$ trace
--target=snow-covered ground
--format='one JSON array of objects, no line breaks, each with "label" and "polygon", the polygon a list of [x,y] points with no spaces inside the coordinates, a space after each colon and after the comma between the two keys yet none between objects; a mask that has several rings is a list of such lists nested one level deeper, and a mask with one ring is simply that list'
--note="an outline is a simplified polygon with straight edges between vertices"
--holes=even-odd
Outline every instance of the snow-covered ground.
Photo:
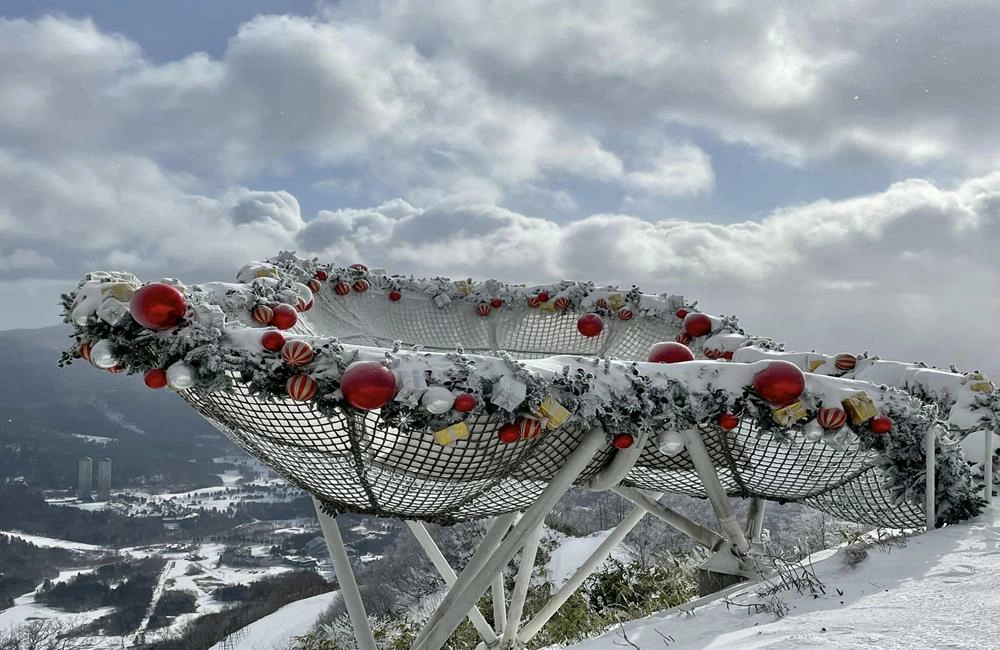
[{"label": "snow-covered ground", "polygon": [[214,646],[210,650],[284,650],[288,647],[292,638],[307,633],[317,619],[339,596],[339,591],[333,591],[308,598],[291,603],[247,626]]},{"label": "snow-covered ground", "polygon": [[[559,546],[552,551],[548,566],[552,583],[557,587],[561,587],[570,577],[611,533],[612,529],[600,531],[584,537],[569,537],[551,530],[549,534],[556,536]],[[611,552],[611,558],[627,561],[627,553],[622,545],[617,545]]]},{"label": "snow-covered ground", "polygon": [[[852,567],[844,549],[819,552],[810,561],[826,592],[818,597],[793,591],[780,594],[789,611],[783,619],[767,613],[747,614],[747,608],[731,604],[761,602],[759,585],[738,590],[727,597],[698,607],[683,606],[665,614],[626,623],[623,630],[630,643],[641,649],[691,650],[696,649],[828,648],[840,650],[924,648],[1000,648],[1000,508],[995,505],[977,520],[909,538],[903,547],[870,548],[868,557]],[[574,646],[578,650],[592,650],[630,647],[620,630]]]},{"label": "snow-covered ground", "polygon": [[0,535],[15,537],[31,543],[39,547],[53,547],[64,548],[77,551],[102,551],[107,549],[100,546],[89,544],[23,533],[16,531],[0,531]]}]

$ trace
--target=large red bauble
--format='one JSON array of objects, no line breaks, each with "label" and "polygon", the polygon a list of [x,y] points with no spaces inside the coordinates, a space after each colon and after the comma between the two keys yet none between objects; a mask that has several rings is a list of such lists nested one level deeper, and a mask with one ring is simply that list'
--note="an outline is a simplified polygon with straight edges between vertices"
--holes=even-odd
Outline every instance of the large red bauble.
[{"label": "large red bauble", "polygon": [[872,431],[877,434],[885,434],[890,432],[893,426],[892,420],[888,417],[883,415],[879,415],[871,419],[869,424]]},{"label": "large red bauble", "polygon": [[647,357],[647,362],[666,363],[673,363],[691,361],[695,359],[693,352],[686,346],[677,342],[661,342],[653,345]]},{"label": "large red bauble", "polygon": [[687,313],[684,318],[684,327],[687,334],[692,337],[697,337],[709,334],[712,330],[712,321],[707,315],[700,313]]},{"label": "large red bauble", "polygon": [[453,407],[456,410],[462,412],[469,412],[473,410],[477,404],[476,397],[469,393],[461,393],[456,396]]},{"label": "large red bauble", "polygon": [[603,319],[597,314],[589,313],[581,316],[577,322],[577,330],[584,336],[590,338],[598,336],[604,330],[604,324]]},{"label": "large red bauble", "polygon": [[341,390],[346,401],[352,406],[359,409],[369,410],[381,408],[395,396],[396,390],[396,380],[394,374],[381,363],[374,361],[364,361],[351,364],[345,371],[341,379]]},{"label": "large red bauble", "polygon": [[498,439],[505,444],[511,444],[517,442],[520,438],[520,429],[517,424],[507,423],[500,428],[497,433]]},{"label": "large red bauble", "polygon": [[131,297],[129,309],[134,320],[142,326],[152,330],[162,330],[176,326],[184,316],[186,309],[186,302],[180,291],[173,286],[163,283],[151,283],[137,290]]},{"label": "large red bauble", "polygon": [[727,431],[735,429],[740,425],[740,418],[732,413],[726,412],[718,415],[717,418],[717,422],[720,428]]},{"label": "large red bauble", "polygon": [[805,388],[805,376],[801,369],[793,363],[783,360],[770,361],[766,368],[754,374],[752,385],[756,392],[771,404],[780,407],[788,406],[798,400]]},{"label": "large red bauble", "polygon": [[628,433],[619,433],[614,436],[612,440],[612,444],[615,448],[624,449],[631,447],[634,442],[634,437]]},{"label": "large red bauble", "polygon": [[266,350],[273,351],[281,351],[285,343],[285,336],[280,332],[275,330],[271,330],[264,333],[261,338],[261,344]]},{"label": "large red bauble", "polygon": [[288,304],[280,303],[272,307],[272,316],[270,324],[279,329],[283,330],[293,328],[297,322],[298,317],[296,309]]},{"label": "large red bauble", "polygon": [[144,382],[150,389],[157,389],[165,387],[168,383],[166,371],[164,369],[156,368],[147,371],[144,375]]}]

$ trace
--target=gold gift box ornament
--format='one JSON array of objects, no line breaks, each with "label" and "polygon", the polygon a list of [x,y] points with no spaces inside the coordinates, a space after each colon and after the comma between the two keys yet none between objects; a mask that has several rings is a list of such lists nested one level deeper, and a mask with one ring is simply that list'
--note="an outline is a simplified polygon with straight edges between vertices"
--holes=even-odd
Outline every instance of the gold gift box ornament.
[{"label": "gold gift box ornament", "polygon": [[470,280],[459,280],[452,283],[460,293],[464,295],[469,295],[472,291],[472,284]]},{"label": "gold gift box ornament", "polygon": [[623,297],[619,294],[612,294],[607,297],[607,301],[611,309],[617,311],[625,305],[625,301]]},{"label": "gold gift box ornament", "polygon": [[797,401],[789,405],[772,411],[773,419],[782,426],[790,426],[795,423],[808,417],[807,409],[802,401]]},{"label": "gold gift box ornament", "polygon": [[458,440],[469,439],[470,431],[467,424],[463,421],[449,426],[434,433],[434,436],[437,443],[443,446],[449,446]]},{"label": "gold gift box ornament", "polygon": [[565,423],[572,415],[568,410],[551,395],[549,395],[541,403],[538,414],[543,420],[543,426],[547,429],[554,429]]},{"label": "gold gift box ornament", "polygon": [[868,393],[861,391],[843,400],[842,404],[853,425],[859,425],[873,418],[878,415],[878,411],[874,403]]},{"label": "gold gift box ornament", "polygon": [[969,388],[972,392],[991,393],[994,387],[985,375],[977,371],[970,373],[966,376],[966,381]]}]

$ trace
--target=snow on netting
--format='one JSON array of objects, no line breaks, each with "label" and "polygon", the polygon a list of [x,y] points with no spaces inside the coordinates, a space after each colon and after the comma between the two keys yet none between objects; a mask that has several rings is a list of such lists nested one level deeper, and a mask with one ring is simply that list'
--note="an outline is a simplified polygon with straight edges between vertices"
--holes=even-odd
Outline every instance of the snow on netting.
[{"label": "snow on netting", "polygon": [[[335,417],[322,416],[308,403],[285,400],[266,402],[251,396],[238,381],[231,392],[204,394],[194,390],[183,391],[182,396],[245,450],[334,509],[437,522],[449,522],[489,517],[526,508],[534,501],[580,441],[584,432],[571,424],[549,431],[537,439],[506,446],[495,434],[503,422],[485,415],[469,420],[470,438],[448,447],[437,444],[430,432],[399,430],[382,421],[378,412],[342,411]],[[299,320],[298,332],[336,337],[346,343],[391,347],[396,340],[432,351],[450,351],[461,345],[466,351],[488,355],[502,349],[519,358],[539,358],[560,353],[626,359],[642,359],[653,342],[673,339],[677,331],[656,318],[637,317],[630,321],[612,321],[600,336],[588,340],[576,334],[577,313],[511,309],[481,319],[460,303],[440,308],[425,296],[405,296],[402,304],[389,304],[384,295],[374,291],[344,299],[327,292],[317,295],[315,308]],[[752,420],[745,420],[737,430],[703,429],[704,442],[730,496],[759,497],[780,502],[802,502],[842,519],[882,526],[915,527],[923,524],[923,510],[912,505],[892,503],[874,453],[861,451],[856,443],[841,450],[822,443],[779,444],[770,434],[758,432]],[[686,451],[670,458],[657,449],[653,436],[622,483],[633,487],[705,497],[703,487]],[[595,457],[577,481],[583,483],[605,467],[615,452],[609,447]]]}]

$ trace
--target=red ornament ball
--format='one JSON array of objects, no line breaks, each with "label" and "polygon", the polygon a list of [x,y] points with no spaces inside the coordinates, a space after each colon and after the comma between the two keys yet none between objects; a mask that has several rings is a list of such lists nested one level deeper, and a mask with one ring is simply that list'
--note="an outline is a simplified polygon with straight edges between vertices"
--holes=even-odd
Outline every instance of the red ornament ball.
[{"label": "red ornament ball", "polygon": [[500,441],[505,444],[511,444],[517,442],[520,438],[520,432],[519,428],[516,424],[508,423],[502,426],[497,432],[497,436]]},{"label": "red ornament ball", "polygon": [[305,312],[310,310],[313,306],[313,300],[309,300],[307,301],[299,297],[296,303],[295,310],[298,312]]},{"label": "red ornament ball", "polygon": [[676,317],[679,319],[683,320],[687,316],[688,312],[685,308],[679,308],[675,313]]},{"label": "red ornament ball", "polygon": [[545,291],[540,291],[537,295],[538,300],[541,302],[546,302],[548,301],[550,297],[549,293]]},{"label": "red ornament ball", "polygon": [[825,429],[830,430],[835,430],[840,428],[846,424],[847,420],[847,414],[842,408],[828,408],[824,407],[819,409],[817,413],[816,420],[819,425]]},{"label": "red ornament ball", "polygon": [[322,286],[320,280],[316,278],[312,278],[305,284],[313,293],[317,293],[321,290]]},{"label": "red ornament ball", "polygon": [[344,296],[348,295],[350,292],[350,285],[344,281],[340,281],[334,284],[334,291],[337,295]]},{"label": "red ornament ball", "polygon": [[871,419],[869,424],[872,431],[877,434],[887,434],[892,430],[893,422],[888,416],[880,415]]},{"label": "red ornament ball", "polygon": [[737,428],[740,424],[740,418],[732,413],[727,412],[717,415],[717,423],[720,428],[726,431],[730,431]]},{"label": "red ornament ball", "polygon": [[388,294],[388,299],[394,302],[400,300],[402,296],[401,292],[397,290],[391,290]]},{"label": "red ornament ball", "polygon": [[107,368],[107,371],[113,374],[117,374],[123,372],[124,372],[125,368],[119,365],[116,365],[109,368]]},{"label": "red ornament ball", "polygon": [[674,342],[660,342],[652,346],[647,357],[647,362],[664,363],[673,363],[691,361],[695,359],[693,352],[686,346],[680,343]]},{"label": "red ornament ball", "polygon": [[327,280],[329,276],[328,271],[320,269],[315,272],[314,277],[322,282]]},{"label": "red ornament ball", "polygon": [[685,332],[693,338],[709,334],[712,330],[712,321],[707,315],[700,313],[689,313],[685,315],[684,322]]},{"label": "red ornament ball", "polygon": [[88,362],[91,362],[91,351],[93,346],[92,342],[88,341],[83,341],[79,346],[78,351],[80,358]]},{"label": "red ornament ball", "polygon": [[842,372],[846,372],[855,368],[856,364],[856,357],[851,354],[840,354],[835,357],[835,367]]},{"label": "red ornament ball", "polygon": [[577,328],[581,335],[590,338],[600,335],[604,328],[604,324],[603,320],[598,314],[592,313],[581,315],[577,322]]},{"label": "red ornament ball", "polygon": [[152,389],[159,389],[167,386],[168,381],[165,369],[157,368],[146,371],[144,375],[144,382],[146,386]]},{"label": "red ornament ball", "polygon": [[477,304],[476,311],[478,315],[483,317],[487,316],[491,313],[492,309],[489,304],[484,302]]},{"label": "red ornament ball", "polygon": [[364,279],[357,279],[353,285],[353,289],[355,292],[362,293],[368,290],[369,286],[369,282]]},{"label": "red ornament ball", "polygon": [[278,303],[272,309],[273,313],[270,324],[281,330],[289,329],[295,326],[298,318],[296,309],[284,303]]},{"label": "red ornament ball", "polygon": [[530,418],[519,418],[517,423],[521,439],[532,439],[539,436],[542,430],[542,425],[540,421]]},{"label": "red ornament ball", "polygon": [[456,396],[453,407],[456,410],[462,412],[470,412],[476,407],[477,403],[476,397],[469,393],[461,393]]},{"label": "red ornament ball", "polygon": [[618,449],[625,449],[631,447],[634,443],[634,437],[628,433],[619,433],[614,436],[612,440],[612,445]]},{"label": "red ornament ball", "polygon": [[368,410],[381,408],[395,396],[396,390],[396,380],[394,374],[381,363],[373,361],[364,361],[351,364],[345,371],[341,378],[340,387],[346,401],[352,406],[359,409]]},{"label": "red ornament ball", "polygon": [[499,309],[503,304],[503,300],[499,298],[495,297],[490,300],[490,306],[494,309]]},{"label": "red ornament ball", "polygon": [[307,341],[299,340],[293,340],[285,343],[281,349],[281,354],[284,361],[289,365],[295,367],[303,366],[311,362],[314,357],[314,351],[312,347]]},{"label": "red ornament ball", "polygon": [[273,351],[281,351],[285,343],[285,337],[281,332],[274,330],[270,330],[262,335],[261,340],[261,344],[266,350]]},{"label": "red ornament ball", "polygon": [[801,369],[793,363],[783,360],[776,360],[770,362],[765,368],[754,375],[752,384],[756,392],[767,401],[773,405],[780,407],[788,406],[796,401],[801,395],[805,388],[805,376]]},{"label": "red ornament ball", "polygon": [[366,272],[369,270],[367,266],[363,264],[359,263],[354,263],[356,264],[351,264],[349,268],[361,271]]},{"label": "red ornament ball", "polygon": [[725,351],[723,354],[722,358],[728,361],[729,361],[733,360],[734,354],[732,351]]},{"label": "red ornament ball", "polygon": [[173,286],[163,283],[152,283],[146,285],[135,292],[131,297],[129,309],[134,320],[142,326],[152,330],[162,330],[176,326],[184,316],[186,309],[186,302],[180,291]]},{"label": "red ornament ball", "polygon": [[289,398],[298,401],[307,401],[311,399],[316,395],[318,388],[317,382],[311,377],[307,375],[294,375],[286,381],[286,392]]},{"label": "red ornament ball", "polygon": [[560,296],[554,301],[554,305],[556,309],[563,310],[569,308],[571,302],[568,298],[564,296]]},{"label": "red ornament ball", "polygon": [[251,315],[253,319],[259,323],[266,325],[270,323],[273,316],[273,311],[271,307],[266,305],[258,305],[252,310]]},{"label": "red ornament ball", "polygon": [[634,315],[632,311],[627,308],[623,308],[618,311],[617,315],[619,319],[624,321],[631,320]]}]

